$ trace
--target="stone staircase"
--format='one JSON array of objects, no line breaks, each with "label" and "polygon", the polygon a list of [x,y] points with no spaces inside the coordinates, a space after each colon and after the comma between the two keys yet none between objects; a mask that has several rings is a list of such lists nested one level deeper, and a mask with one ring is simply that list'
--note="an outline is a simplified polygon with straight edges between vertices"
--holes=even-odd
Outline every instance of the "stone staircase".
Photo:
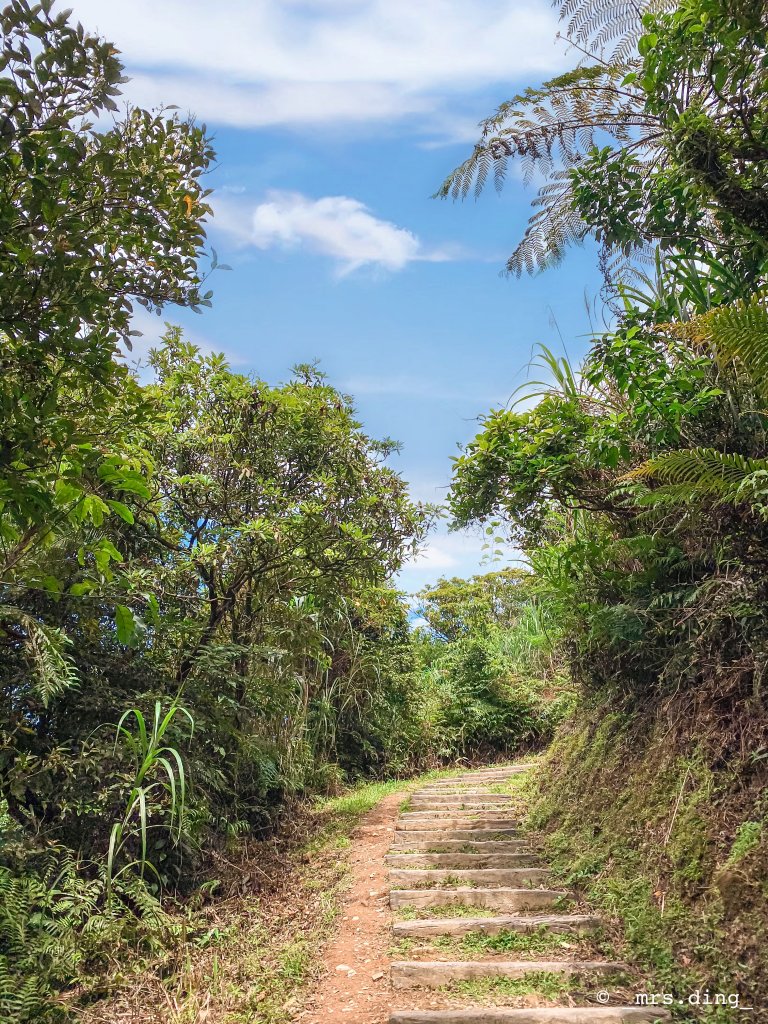
[{"label": "stone staircase", "polygon": [[[430,783],[415,793],[396,825],[394,844],[387,858],[394,941],[414,958],[391,963],[391,982],[399,1006],[390,1014],[390,1024],[650,1024],[670,1017],[664,1009],[615,1003],[610,982],[627,969],[625,964],[578,955],[588,933],[600,926],[597,917],[568,910],[570,893],[548,884],[549,871],[519,832],[511,797],[500,790],[527,765],[489,768]],[[503,938],[508,935],[560,938],[541,959],[506,959]],[[502,940],[495,948],[482,938],[490,936]]]}]

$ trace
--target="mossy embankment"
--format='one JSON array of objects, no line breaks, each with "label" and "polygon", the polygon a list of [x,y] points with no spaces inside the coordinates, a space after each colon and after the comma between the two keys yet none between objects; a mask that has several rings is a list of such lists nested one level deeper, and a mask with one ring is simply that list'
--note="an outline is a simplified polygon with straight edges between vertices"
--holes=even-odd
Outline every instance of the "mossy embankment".
[{"label": "mossy embankment", "polygon": [[768,992],[768,749],[758,741],[767,734],[768,718],[758,696],[729,715],[715,700],[689,694],[644,707],[593,698],[561,730],[532,781],[529,826],[541,832],[546,848],[563,878],[605,915],[616,950],[635,961],[653,982],[652,992],[673,996],[672,1013],[682,1019],[732,1022],[744,1015],[738,1007],[755,1007],[750,1019],[760,1019]]}]

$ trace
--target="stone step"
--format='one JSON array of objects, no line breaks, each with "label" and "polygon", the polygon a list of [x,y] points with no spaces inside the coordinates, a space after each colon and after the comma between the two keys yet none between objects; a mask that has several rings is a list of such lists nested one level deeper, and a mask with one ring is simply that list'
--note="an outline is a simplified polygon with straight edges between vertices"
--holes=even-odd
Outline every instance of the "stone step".
[{"label": "stone step", "polygon": [[394,989],[417,987],[439,988],[453,982],[463,982],[489,978],[500,978],[519,979],[534,973],[583,975],[588,974],[614,974],[626,969],[626,965],[618,962],[590,960],[505,961],[396,961],[391,964],[391,978]]},{"label": "stone step", "polygon": [[439,780],[424,784],[420,789],[432,791],[440,791],[453,788],[460,788],[473,787],[480,788],[493,787],[506,784],[518,776],[519,772],[509,772],[492,775],[478,776],[465,776]]},{"label": "stone step", "polygon": [[433,818],[420,815],[413,816],[401,815],[395,826],[395,831],[418,831],[459,830],[463,829],[491,831],[501,831],[510,830],[518,832],[516,819],[495,817],[489,818],[473,816],[466,817],[458,816]]},{"label": "stone step", "polygon": [[508,771],[489,774],[481,774],[458,776],[439,780],[435,780],[427,784],[422,788],[436,788],[447,787],[459,785],[495,785],[507,782],[514,777],[521,773],[518,771]]},{"label": "stone step", "polygon": [[557,915],[537,914],[477,918],[469,917],[399,921],[393,923],[393,934],[395,938],[427,938],[445,936],[460,936],[477,932],[490,935],[494,935],[504,931],[529,932],[544,928],[556,932],[581,933],[593,930],[601,924],[598,917],[590,915],[568,914]]},{"label": "stone step", "polygon": [[458,887],[446,889],[392,889],[389,894],[391,909],[396,910],[405,907],[427,908],[437,906],[472,906],[504,911],[538,910],[553,907],[560,899],[568,897],[568,893],[560,890],[516,888],[510,887],[484,888]]},{"label": "stone step", "polygon": [[486,782],[482,784],[475,782],[468,782],[464,785],[425,785],[419,790],[414,790],[413,796],[430,797],[462,797],[466,794],[472,794],[476,797],[510,797],[510,793],[496,793],[492,786],[496,786],[496,782]]},{"label": "stone step", "polygon": [[496,819],[518,817],[511,813],[511,808],[504,806],[495,806],[488,808],[454,808],[442,804],[435,810],[412,810],[400,812],[399,819],[406,820],[418,818],[443,821],[448,818],[489,818]]},{"label": "stone step", "polygon": [[396,1010],[390,1015],[389,1024],[652,1024],[657,1021],[669,1021],[670,1012],[660,1007],[614,1006],[513,1008],[495,1008],[479,1006],[471,1009],[427,1010]]},{"label": "stone step", "polygon": [[391,853],[385,857],[386,863],[392,868],[415,868],[432,867],[442,869],[507,868],[535,866],[539,858],[533,853],[406,853],[401,854]]},{"label": "stone step", "polygon": [[[439,829],[419,827],[420,823],[414,822],[404,828],[396,827],[395,836],[395,843],[409,842],[421,840],[433,843],[459,839],[463,842],[470,842],[474,840],[487,841],[492,838],[513,839],[520,836],[519,829],[507,827],[487,827],[477,828],[470,825],[455,826],[451,828]],[[524,844],[526,840],[519,840]]]},{"label": "stone step", "polygon": [[532,854],[536,852],[527,839],[517,838],[502,840],[480,841],[469,841],[465,838],[457,839],[414,839],[416,832],[395,833],[391,854],[403,855],[407,851],[418,853],[425,851],[426,855],[437,855],[454,852],[465,853],[514,854]]},{"label": "stone step", "polygon": [[[448,795],[452,793],[477,792],[487,793],[495,791],[496,787],[507,783],[509,779],[499,780],[470,780],[457,780],[447,783],[426,785],[413,792],[444,794]],[[494,795],[508,795],[503,793]]]},{"label": "stone step", "polygon": [[438,808],[430,810],[421,809],[402,811],[397,820],[412,820],[417,819],[444,822],[451,819],[471,820],[475,819],[494,820],[504,819],[518,821],[520,816],[512,811],[512,807],[496,806],[485,808],[454,808],[441,804]]},{"label": "stone step", "polygon": [[436,793],[430,793],[420,792],[411,794],[411,800],[418,802],[436,802],[440,803],[463,802],[488,802],[488,797],[499,795],[503,797],[503,801],[490,801],[494,803],[502,803],[511,801],[511,795],[479,792],[475,790],[462,791],[452,790]]},{"label": "stone step", "polygon": [[436,793],[428,793],[420,792],[411,794],[411,802],[425,802],[441,804],[468,803],[509,804],[513,798],[510,794],[484,793],[473,790],[459,793],[455,791]]},{"label": "stone step", "polygon": [[394,868],[389,870],[389,880],[392,885],[417,885],[421,883],[436,883],[454,880],[458,884],[476,883],[489,886],[522,886],[528,884],[544,884],[551,874],[550,869],[537,867],[460,869],[450,870],[438,869]]},{"label": "stone step", "polygon": [[513,774],[528,770],[533,767],[533,763],[518,763],[520,764],[485,766],[487,767],[472,769],[464,769],[451,776],[445,776],[439,779],[433,779],[432,784],[448,781],[455,779],[477,778],[491,774]]},{"label": "stone step", "polygon": [[409,812],[403,813],[429,813],[436,812],[445,814],[459,812],[486,813],[505,813],[514,809],[513,805],[507,802],[503,803],[489,803],[478,800],[463,800],[459,799],[449,802],[445,801],[441,802],[421,800],[412,800],[409,804]]},{"label": "stone step", "polygon": [[433,803],[474,802],[489,803],[508,803],[512,797],[507,795],[494,793],[487,793],[473,790],[462,793],[426,793],[422,791],[416,792],[412,795],[411,803],[420,802],[427,800]]}]

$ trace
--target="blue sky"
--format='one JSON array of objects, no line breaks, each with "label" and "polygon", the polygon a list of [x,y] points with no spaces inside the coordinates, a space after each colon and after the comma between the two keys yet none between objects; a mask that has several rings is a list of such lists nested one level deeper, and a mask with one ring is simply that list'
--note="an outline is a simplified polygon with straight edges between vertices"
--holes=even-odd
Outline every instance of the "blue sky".
[{"label": "blue sky", "polygon": [[[175,104],[204,120],[214,137],[219,163],[210,178],[216,215],[208,233],[221,259],[234,269],[213,275],[214,305],[201,316],[169,309],[164,318],[180,324],[200,346],[225,351],[236,368],[272,382],[284,380],[295,363],[318,360],[332,383],[354,396],[359,415],[369,433],[401,440],[404,449],[392,464],[409,482],[415,498],[442,501],[458,445],[475,434],[478,415],[503,402],[524,378],[534,343],[544,342],[577,358],[586,348],[585,295],[593,300],[601,285],[592,250],[575,248],[561,267],[535,278],[511,279],[498,274],[526,225],[533,191],[512,173],[502,194],[456,204],[430,198],[448,172],[472,149],[477,122],[514,93],[576,63],[555,38],[558,24],[547,0],[419,0],[164,0],[74,0],[75,14],[89,28],[108,36],[122,52],[128,73],[127,98],[142,105]],[[480,537],[438,529],[420,558],[401,574],[401,586],[411,591],[443,575],[468,575],[480,568]],[[157,339],[163,321],[139,317],[145,346]]]}]

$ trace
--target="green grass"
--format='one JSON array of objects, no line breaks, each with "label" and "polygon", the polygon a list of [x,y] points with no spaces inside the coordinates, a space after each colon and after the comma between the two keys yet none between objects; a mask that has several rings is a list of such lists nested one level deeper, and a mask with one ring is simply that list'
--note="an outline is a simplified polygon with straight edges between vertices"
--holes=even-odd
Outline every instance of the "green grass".
[{"label": "green grass", "polygon": [[[193,927],[187,914],[182,926],[187,939],[180,944],[172,963],[136,962],[129,972],[109,979],[114,997],[95,1001],[82,1015],[82,1024],[103,1024],[103,1020],[121,1019],[127,1006],[137,1022],[147,1021],[146,1006],[174,1007],[168,1019],[177,1024],[194,1024],[206,1017],[229,1024],[284,1024],[300,1009],[306,992],[316,978],[325,945],[332,933],[350,878],[345,854],[351,845],[350,837],[362,817],[384,798],[399,791],[405,795],[425,780],[443,774],[434,772],[420,778],[361,784],[338,796],[315,802],[309,815],[304,807],[300,823],[305,837],[286,841],[281,855],[290,870],[276,876],[277,891],[265,896],[251,890],[200,911],[201,925]],[[200,927],[210,932],[210,918],[216,922],[217,941],[200,946]],[[260,868],[258,851],[252,859],[258,875]]]},{"label": "green grass", "polygon": [[498,911],[488,908],[448,904],[424,908],[408,906],[400,908],[394,916],[399,920],[421,920],[429,918],[458,918],[477,917],[477,918],[498,916]]},{"label": "green grass", "polygon": [[753,850],[758,847],[763,837],[763,822],[745,821],[739,826],[725,866],[732,867],[737,864]]},{"label": "green grass", "polygon": [[443,957],[459,960],[475,960],[499,954],[516,958],[539,957],[544,956],[548,959],[556,959],[560,957],[570,957],[585,959],[597,954],[590,937],[558,932],[543,927],[530,932],[505,930],[491,936],[480,931],[471,932],[461,937],[443,936],[403,939],[394,947],[393,955],[402,957],[408,954],[436,951]]},{"label": "green grass", "polygon": [[[642,733],[631,715],[600,708],[586,714],[552,747],[540,779],[541,793],[534,799],[530,825],[546,834],[545,847],[560,880],[575,887],[605,919],[608,938],[620,956],[629,959],[645,977],[639,990],[685,995],[698,989],[713,992],[740,992],[743,1004],[754,1004],[768,977],[765,906],[768,885],[761,900],[760,885],[765,885],[766,858],[763,791],[735,754],[720,761],[690,733],[671,745],[666,718],[650,721]],[[701,1007],[701,1019],[711,1022],[736,1019],[733,1010]]]},{"label": "green grass", "polygon": [[472,999],[502,998],[532,995],[554,1000],[607,987],[609,977],[611,987],[619,987],[627,981],[625,974],[620,971],[605,973],[586,972],[580,975],[556,972],[531,971],[526,973],[520,978],[492,977],[453,983],[444,987],[444,990]]},{"label": "green grass", "polygon": [[482,955],[488,953],[519,953],[523,954],[560,953],[567,953],[580,944],[579,936],[556,932],[543,927],[530,932],[523,932],[512,930],[505,930],[493,935],[488,935],[481,932],[471,932],[461,938],[458,944],[462,952],[468,955]]},{"label": "green grass", "polygon": [[400,809],[406,807],[410,799],[410,792],[428,779],[442,777],[446,771],[432,771],[414,779],[364,783],[340,795],[323,799],[316,803],[315,809],[320,818],[321,824],[317,832],[305,846],[305,852],[309,854],[317,852],[326,847],[332,842],[339,843],[338,848],[342,849],[349,845],[349,835],[361,817],[376,806],[385,797],[402,790],[408,794],[402,802]]},{"label": "green grass", "polygon": [[535,994],[548,999],[557,999],[566,995],[573,986],[573,977],[552,972],[528,972],[520,978],[486,978],[454,983],[444,987],[448,991],[455,992],[463,997],[480,1000],[490,997],[505,997],[529,995]]}]

